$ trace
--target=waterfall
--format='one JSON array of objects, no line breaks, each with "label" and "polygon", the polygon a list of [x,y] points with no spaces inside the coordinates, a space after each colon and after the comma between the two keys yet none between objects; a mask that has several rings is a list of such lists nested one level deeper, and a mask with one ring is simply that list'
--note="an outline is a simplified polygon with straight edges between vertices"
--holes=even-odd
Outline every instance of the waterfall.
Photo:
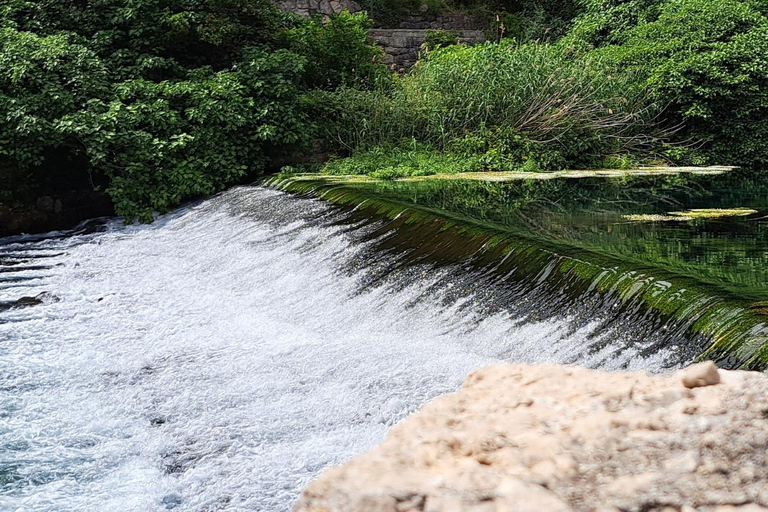
[{"label": "waterfall", "polygon": [[91,224],[76,232],[0,239],[0,510],[64,511],[239,510],[288,511],[303,485],[322,471],[378,444],[389,428],[431,398],[456,389],[469,370],[500,361],[570,363],[603,369],[668,370],[690,362],[710,340],[674,314],[656,314],[631,299],[632,294],[665,292],[669,283],[635,273],[633,282],[647,282],[648,290],[601,284],[621,281],[611,267],[592,265],[590,279],[577,279],[584,268],[551,249],[522,240],[514,244],[446,225],[427,217],[381,216],[259,187],[240,187],[161,217],[152,225],[124,226],[118,219]]}]

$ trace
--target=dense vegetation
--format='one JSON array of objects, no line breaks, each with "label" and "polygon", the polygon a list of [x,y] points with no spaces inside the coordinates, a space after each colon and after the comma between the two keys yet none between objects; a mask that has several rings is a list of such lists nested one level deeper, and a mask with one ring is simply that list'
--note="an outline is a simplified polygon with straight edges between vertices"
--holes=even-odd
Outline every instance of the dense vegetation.
[{"label": "dense vegetation", "polygon": [[310,125],[302,103],[301,90],[310,87],[362,86],[386,69],[376,69],[377,50],[365,43],[365,17],[340,16],[326,29],[319,20],[299,22],[281,13],[266,0],[134,1],[99,0],[94,2],[59,0],[36,2],[1,0],[0,5],[0,101],[4,115],[0,130],[0,171],[4,188],[18,198],[61,172],[89,174],[94,183],[105,183],[119,214],[145,221],[151,220],[153,211],[165,211],[186,199],[213,193],[247,176],[264,172],[269,158],[311,141]]},{"label": "dense vegetation", "polygon": [[[449,156],[454,171],[487,169],[498,170],[531,170],[560,169],[569,166],[591,167],[605,165],[606,156],[637,149],[645,143],[644,130],[648,130],[654,111],[647,106],[644,89],[636,87],[637,78],[633,73],[613,74],[603,58],[573,59],[559,47],[532,43],[521,44],[506,40],[496,44],[486,44],[475,47],[453,46],[437,50],[386,91],[366,92],[343,90],[331,94],[320,103],[325,109],[320,116],[328,119],[326,138],[361,153],[355,160],[330,164],[329,169],[347,173],[373,170],[369,152],[410,155],[405,149],[439,152]],[[430,161],[441,158],[434,156],[422,165],[409,157],[393,168],[393,175],[427,174],[444,170]]]},{"label": "dense vegetation", "polygon": [[474,170],[552,170],[591,167],[624,167],[637,163],[732,164],[758,168],[768,164],[768,22],[765,3],[733,0],[585,0],[564,36],[546,45],[515,36],[471,48],[450,46],[430,51],[414,69],[385,92],[336,91],[323,101],[328,119],[340,121],[328,124],[327,140],[339,142],[336,150],[353,158],[330,162],[327,171],[342,174],[368,173],[381,178]]},{"label": "dense vegetation", "polygon": [[[278,11],[268,0],[129,0],[0,0],[0,201],[29,199],[52,182],[77,179],[106,189],[120,214],[143,221],[188,199],[211,194],[241,180],[254,177],[320,147],[334,156],[325,167],[327,172],[372,174],[381,178],[474,170],[548,170],[585,167],[623,167],[644,161],[739,164],[758,168],[768,163],[768,6],[764,0],[584,0],[427,2],[428,12],[461,10],[488,18],[489,43],[470,48],[455,45],[455,33],[430,33],[421,61],[406,76],[395,76],[381,63],[380,50],[367,43],[366,30],[372,23],[364,14],[302,20]],[[376,0],[372,4],[376,21],[420,10],[422,3],[394,0]]]},{"label": "dense vegetation", "polygon": [[618,3],[600,0],[590,0],[587,11],[578,21],[566,43],[580,49],[580,53],[593,48],[614,62],[621,71],[631,70],[640,74],[653,100],[664,106],[666,120],[682,126],[677,140],[690,140],[705,144],[696,158],[702,161],[757,166],[768,165],[768,30],[768,3],[763,1],[743,2],[736,0],[674,0],[663,2],[640,0]]}]

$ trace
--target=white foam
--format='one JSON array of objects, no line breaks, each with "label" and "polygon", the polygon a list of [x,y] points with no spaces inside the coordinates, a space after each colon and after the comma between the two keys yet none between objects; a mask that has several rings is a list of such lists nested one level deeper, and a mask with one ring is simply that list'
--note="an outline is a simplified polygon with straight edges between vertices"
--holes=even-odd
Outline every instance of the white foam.
[{"label": "white foam", "polygon": [[[499,313],[483,319],[470,308],[422,299],[430,279],[415,280],[403,289],[385,285],[359,293],[358,277],[337,271],[363,249],[341,229],[312,221],[308,213],[321,214],[327,206],[256,188],[240,188],[142,227],[114,226],[103,234],[38,243],[47,249],[66,251],[47,263],[62,264],[45,271],[48,276],[23,290],[31,294],[50,290],[62,300],[0,314],[8,323],[0,324],[0,472],[0,510],[59,511],[245,510],[288,511],[302,486],[327,466],[339,463],[379,443],[390,426],[435,396],[455,389],[470,370],[503,359],[539,362],[578,361],[590,364],[604,355],[580,356],[579,349],[590,327],[570,334],[565,321],[523,322]],[[657,362],[635,358],[633,367],[651,366]],[[618,367],[634,354],[611,360]]]}]

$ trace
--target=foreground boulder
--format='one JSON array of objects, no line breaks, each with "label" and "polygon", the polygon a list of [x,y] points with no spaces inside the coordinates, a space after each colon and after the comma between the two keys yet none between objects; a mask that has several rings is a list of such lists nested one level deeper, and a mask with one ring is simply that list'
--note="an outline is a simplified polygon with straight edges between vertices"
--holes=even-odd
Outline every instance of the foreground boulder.
[{"label": "foreground boulder", "polygon": [[717,370],[712,363],[703,363],[669,376],[652,376],[645,373],[609,373],[559,366],[501,365],[480,369],[468,376],[459,392],[435,399],[393,429],[383,444],[339,467],[331,468],[307,486],[295,507],[296,512],[514,511],[519,512],[623,511],[706,512],[768,512],[768,374]]}]

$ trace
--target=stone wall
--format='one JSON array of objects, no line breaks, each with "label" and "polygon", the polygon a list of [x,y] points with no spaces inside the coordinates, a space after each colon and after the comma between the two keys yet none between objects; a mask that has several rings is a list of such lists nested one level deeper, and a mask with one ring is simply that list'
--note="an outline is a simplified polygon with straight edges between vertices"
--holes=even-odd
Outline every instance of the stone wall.
[{"label": "stone wall", "polygon": [[[385,62],[397,71],[405,71],[415,64],[419,57],[421,46],[424,41],[427,29],[371,29],[369,33],[371,40],[383,48],[385,55]],[[459,42],[463,44],[475,44],[485,41],[485,34],[480,30],[459,30]]]},{"label": "stone wall", "polygon": [[329,15],[339,13],[343,11],[349,11],[353,13],[362,11],[361,6],[353,0],[280,0],[275,3],[281,10],[298,14],[302,16],[307,17],[317,14]]},{"label": "stone wall", "polygon": [[[440,15],[425,14],[408,16],[402,19],[395,28],[406,29],[480,30],[485,28],[484,23],[476,18],[463,14],[452,13]],[[347,11],[355,13],[368,9],[369,3],[363,0],[362,5],[352,0],[276,0],[275,3],[281,10],[298,14],[304,17],[308,17],[318,14],[329,15]],[[374,18],[374,26],[379,28]]]},{"label": "stone wall", "polygon": [[[462,14],[432,15],[425,13],[420,15],[406,17],[399,22],[399,28],[374,28],[369,31],[370,39],[384,49],[386,63],[395,71],[404,72],[417,62],[426,34],[426,30],[432,29],[455,30],[459,32],[459,42],[463,44],[474,44],[485,41],[481,20]],[[308,17],[318,14],[327,16],[345,11],[358,12],[364,10],[355,0],[277,0],[276,4],[281,10]]]}]

